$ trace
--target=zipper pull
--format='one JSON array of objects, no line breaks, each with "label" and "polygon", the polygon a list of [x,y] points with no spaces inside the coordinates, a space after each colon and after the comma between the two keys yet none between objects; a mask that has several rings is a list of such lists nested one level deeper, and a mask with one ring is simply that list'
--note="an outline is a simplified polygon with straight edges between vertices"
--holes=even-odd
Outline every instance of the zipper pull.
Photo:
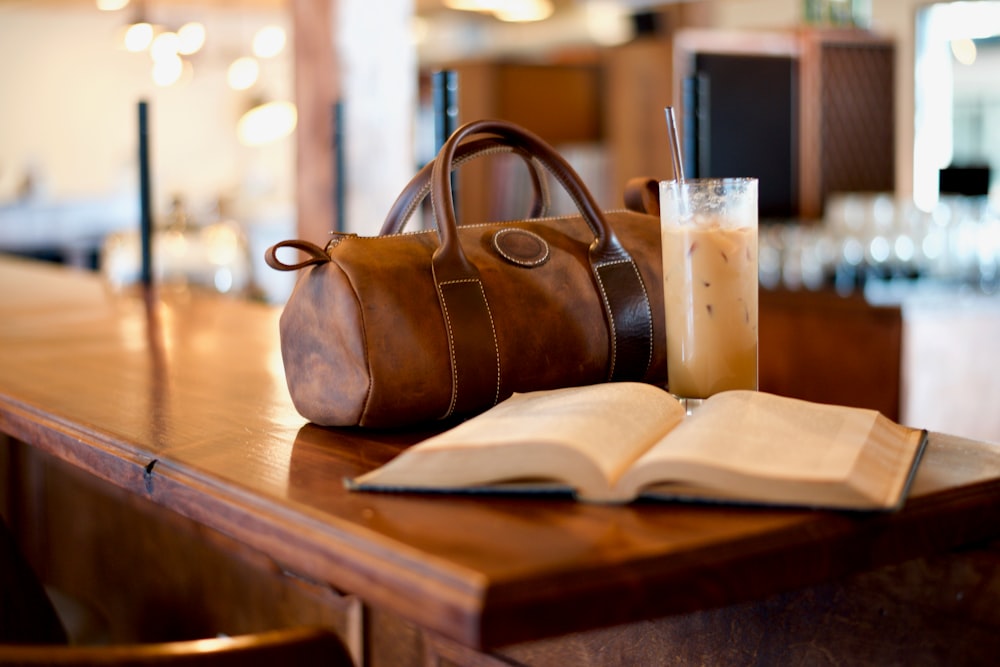
[{"label": "zipper pull", "polygon": [[326,245],[325,249],[327,253],[340,244],[344,239],[359,236],[355,233],[337,232],[331,232],[331,237]]}]

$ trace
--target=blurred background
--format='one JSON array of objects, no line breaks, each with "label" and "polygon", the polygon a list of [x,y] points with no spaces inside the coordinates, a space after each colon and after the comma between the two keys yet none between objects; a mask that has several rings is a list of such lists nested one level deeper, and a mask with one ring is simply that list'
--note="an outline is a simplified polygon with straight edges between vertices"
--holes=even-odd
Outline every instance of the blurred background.
[{"label": "blurred background", "polygon": [[[435,150],[432,76],[439,69],[457,72],[456,121],[499,116],[522,123],[556,145],[572,160],[604,206],[619,206],[622,185],[629,176],[672,177],[661,108],[672,103],[680,113],[691,174],[757,171],[771,194],[762,212],[762,284],[766,287],[853,289],[870,278],[934,276],[995,291],[999,242],[994,205],[1000,149],[1000,2],[928,3],[916,0],[546,0],[510,2],[455,0],[1,0],[0,10],[0,250],[104,270],[118,283],[132,279],[139,203],[137,103],[148,101],[152,206],[157,228],[189,243],[162,243],[163,262],[192,280],[211,255],[228,265],[229,278],[204,277],[205,284],[281,303],[294,278],[267,270],[260,259],[264,248],[283,238],[300,237],[322,242],[332,229],[375,234],[398,191]],[[462,184],[460,214],[469,218],[519,216],[524,182],[516,165],[496,164],[488,171],[471,167]],[[770,156],[764,163],[724,164],[728,156]],[[239,243],[240,261],[219,248]],[[735,84],[752,81],[749,98]]]}]

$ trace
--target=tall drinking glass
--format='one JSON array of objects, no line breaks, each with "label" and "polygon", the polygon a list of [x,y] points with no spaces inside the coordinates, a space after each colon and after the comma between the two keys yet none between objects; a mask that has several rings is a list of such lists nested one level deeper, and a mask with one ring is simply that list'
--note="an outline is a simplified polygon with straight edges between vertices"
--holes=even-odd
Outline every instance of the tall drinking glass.
[{"label": "tall drinking glass", "polygon": [[753,178],[723,178],[660,182],[661,233],[668,364],[668,389],[691,409],[701,400],[726,389],[757,389],[758,310],[758,231],[757,180]]}]

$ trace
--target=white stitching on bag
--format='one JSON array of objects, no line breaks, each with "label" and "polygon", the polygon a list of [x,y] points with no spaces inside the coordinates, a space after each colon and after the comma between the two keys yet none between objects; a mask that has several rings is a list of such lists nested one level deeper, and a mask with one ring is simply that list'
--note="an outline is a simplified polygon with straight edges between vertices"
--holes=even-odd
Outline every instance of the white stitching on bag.
[{"label": "white stitching on bag", "polygon": [[[616,349],[617,345],[616,336],[616,326],[613,312],[611,308],[600,272],[595,270],[594,274],[596,277],[600,290],[602,299],[605,305],[605,311],[608,313],[610,325],[610,333],[611,351],[610,366],[607,378],[613,377],[616,363]],[[596,265],[595,269],[599,269],[602,265]]]},{"label": "white stitching on bag", "polygon": [[446,281],[439,284],[435,278],[435,282],[446,323],[446,327],[449,341],[449,351],[452,373],[452,398],[447,411],[443,418],[451,416],[457,403],[457,364],[454,352],[454,335],[446,300],[440,287],[447,285],[465,283],[476,283],[478,287],[489,318],[494,345],[497,374],[496,375],[496,388],[493,402],[494,406],[499,400],[501,372],[499,350],[494,319],[480,279],[474,278]]},{"label": "white stitching on bag", "polygon": [[499,351],[499,345],[496,333],[495,323],[492,314],[492,310],[489,305],[481,281],[477,279],[476,281],[479,285],[481,295],[485,304],[490,323],[496,357],[496,388],[493,403],[495,406],[499,401],[501,377],[501,363]]},{"label": "white stitching on bag", "polygon": [[649,339],[650,343],[648,347],[647,365],[644,374],[648,371],[652,364],[653,358],[653,348],[655,343],[654,338],[653,323],[653,319],[649,296],[640,272],[634,260],[628,262],[631,266],[635,274],[642,289],[649,323],[648,330]]},{"label": "white stitching on bag", "polygon": [[[650,344],[647,358],[646,373],[652,364],[653,352],[653,335],[652,314],[647,290],[638,268],[633,260],[618,260],[611,262],[603,262],[595,265],[595,269],[620,264],[629,264],[636,275],[644,295],[649,324],[648,330]],[[611,359],[608,377],[613,377],[616,363],[616,327],[613,315],[602,278],[599,270],[595,270],[602,297],[611,321]]]},{"label": "white stitching on bag", "polygon": [[[515,265],[529,268],[542,265],[547,262],[551,255],[551,250],[549,244],[539,235],[531,231],[516,227],[508,227],[498,231],[493,235],[492,240],[491,247],[505,259]],[[531,259],[527,259],[515,256],[508,252],[504,247],[500,240],[505,236],[512,233],[518,233],[526,235],[538,241],[540,245],[544,248],[544,252],[541,256]]]}]

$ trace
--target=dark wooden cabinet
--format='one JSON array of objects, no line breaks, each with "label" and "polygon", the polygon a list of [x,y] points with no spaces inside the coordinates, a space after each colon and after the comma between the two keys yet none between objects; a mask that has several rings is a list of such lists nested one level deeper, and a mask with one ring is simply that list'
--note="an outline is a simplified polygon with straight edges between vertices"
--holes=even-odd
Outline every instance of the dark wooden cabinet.
[{"label": "dark wooden cabinet", "polygon": [[845,297],[831,291],[761,291],[759,313],[759,387],[763,391],[819,402],[848,405],[878,410],[893,420],[901,419],[904,318],[899,305],[873,305],[859,292]]},{"label": "dark wooden cabinet", "polygon": [[801,29],[784,31],[734,31],[691,29],[677,31],[674,40],[674,99],[681,100],[684,111],[679,122],[686,146],[688,176],[756,176],[761,180],[761,217],[820,219],[825,200],[833,192],[895,190],[894,127],[894,42],[864,30]]},{"label": "dark wooden cabinet", "polygon": [[[778,31],[732,31],[684,27],[666,34],[643,38],[614,49],[579,52],[542,62],[492,60],[456,64],[460,121],[497,117],[526,126],[559,149],[583,144],[598,148],[602,163],[601,169],[583,175],[603,207],[619,206],[622,189],[629,178],[641,175],[665,180],[673,175],[663,110],[666,105],[675,107],[682,135],[687,176],[754,176],[760,179],[761,219],[819,219],[830,193],[895,190],[894,75],[895,46],[891,40],[863,30],[802,28]],[[497,177],[495,168],[485,161],[464,166],[459,181],[459,219],[480,220],[493,218],[509,175]]]}]

